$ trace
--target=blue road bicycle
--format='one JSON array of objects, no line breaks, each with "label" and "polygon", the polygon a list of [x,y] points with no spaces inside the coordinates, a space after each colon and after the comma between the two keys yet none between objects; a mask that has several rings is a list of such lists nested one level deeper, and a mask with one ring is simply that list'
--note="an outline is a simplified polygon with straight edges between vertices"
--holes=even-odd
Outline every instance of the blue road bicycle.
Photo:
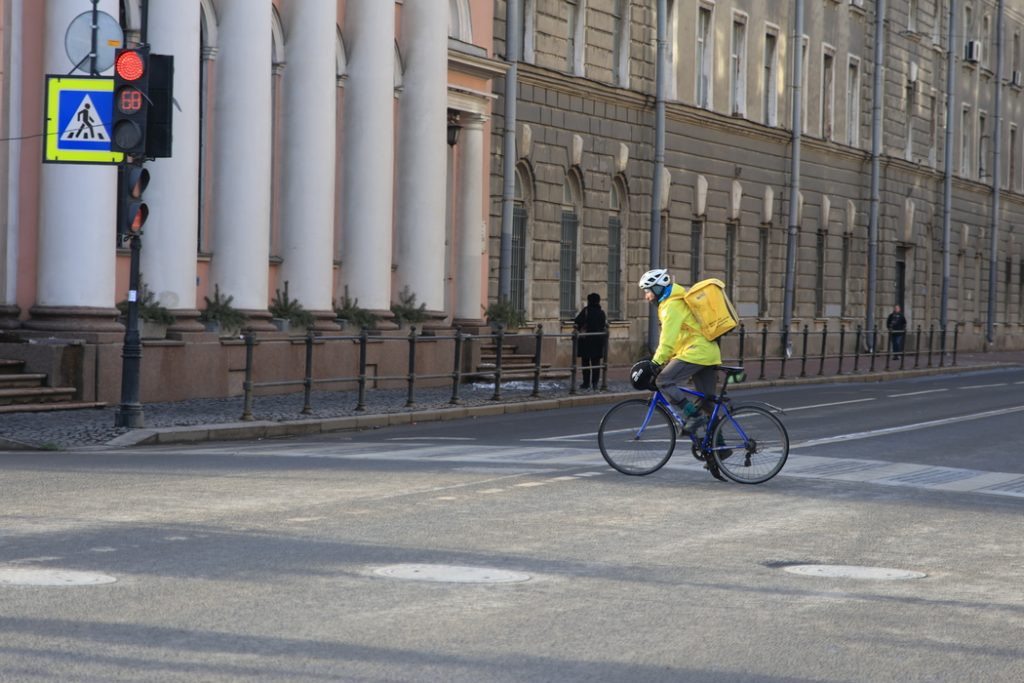
[{"label": "blue road bicycle", "polygon": [[685,432],[683,428],[684,419],[658,389],[654,389],[650,399],[628,399],[613,406],[602,419],[598,432],[598,442],[603,457],[611,467],[626,475],[647,475],[655,472],[665,465],[673,454],[679,436],[687,435],[691,442],[691,452],[716,478],[724,481],[723,476],[737,483],[751,484],[764,483],[779,473],[787,460],[789,451],[789,437],[783,422],[775,415],[780,409],[763,402],[749,402],[733,404],[727,394],[728,385],[741,382],[747,377],[742,367],[719,366],[724,375],[721,392],[716,396],[709,396],[694,390],[682,388],[693,399],[703,399],[714,406],[702,434]]}]

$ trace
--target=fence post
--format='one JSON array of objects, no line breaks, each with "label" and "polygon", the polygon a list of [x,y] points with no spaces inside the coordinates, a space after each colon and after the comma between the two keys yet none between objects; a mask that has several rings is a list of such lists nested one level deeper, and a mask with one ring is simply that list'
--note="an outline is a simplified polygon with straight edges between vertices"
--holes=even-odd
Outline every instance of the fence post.
[{"label": "fence post", "polygon": [[874,373],[877,350],[877,341],[878,331],[877,324],[872,327],[871,333],[870,356],[870,362],[869,371]]},{"label": "fence post", "polygon": [[956,359],[958,347],[958,336],[959,330],[961,323],[958,322],[954,323],[953,350],[951,365],[956,367]]},{"label": "fence post", "polygon": [[825,323],[822,330],[821,356],[820,357],[819,371],[818,374],[819,376],[823,375],[824,365],[826,353],[826,341],[828,329],[827,323]]},{"label": "fence post", "polygon": [[312,413],[311,402],[311,395],[313,383],[313,348],[314,333],[313,329],[308,329],[305,342],[305,366],[304,389],[304,404],[301,413],[307,415]]},{"label": "fence post", "polygon": [[765,377],[766,351],[767,347],[768,331],[768,326],[766,323],[762,329],[761,334],[762,340],[761,347],[759,380],[763,380]]},{"label": "fence post", "polygon": [[492,397],[494,401],[500,400],[500,392],[502,368],[503,343],[504,339],[504,326],[499,324],[497,328],[496,339],[497,348],[496,349],[496,357],[494,379],[495,384],[494,393]]},{"label": "fence post", "polygon": [[743,323],[741,323],[739,329],[739,351],[738,364],[741,368],[744,366],[745,346],[745,327]]},{"label": "fence post", "polygon": [[574,328],[571,335],[571,351],[570,384],[569,395],[576,395],[577,362],[578,342],[579,331]]},{"label": "fence post", "polygon": [[537,398],[540,394],[540,379],[542,367],[542,354],[543,324],[538,324],[535,333],[535,346],[534,367],[533,390],[531,396]]},{"label": "fence post", "polygon": [[456,326],[454,337],[454,356],[452,378],[452,395],[450,400],[450,404],[459,404],[459,387],[461,380],[462,340],[463,341],[461,329]]},{"label": "fence post", "polygon": [[854,355],[854,363],[853,372],[856,373],[859,371],[859,360],[861,343],[862,331],[860,324],[858,324],[856,328]]},{"label": "fence post", "polygon": [[929,328],[928,346],[927,361],[927,367],[931,368],[932,364],[932,356],[934,340],[934,334],[935,330],[934,326],[934,322],[931,322]]},{"label": "fence post", "polygon": [[921,356],[921,327],[919,324],[918,329],[918,333],[913,339],[913,365],[915,371],[918,366],[918,361]]},{"label": "fence post", "polygon": [[415,405],[414,395],[415,381],[415,374],[416,326],[410,326],[408,350],[408,373],[407,377],[408,385],[406,408]]},{"label": "fence post", "polygon": [[242,421],[252,421],[253,387],[254,339],[254,334],[250,331],[245,334],[245,372],[243,384],[244,398]]},{"label": "fence post", "polygon": [[782,379],[785,377],[785,370],[788,357],[788,352],[791,353],[791,348],[789,342],[789,330],[782,331],[781,338],[782,347],[781,358],[780,373],[779,378]]},{"label": "fence post", "polygon": [[602,346],[602,354],[600,368],[602,380],[600,390],[605,392],[607,389],[608,371],[609,367],[608,360],[608,355],[610,343],[610,327],[606,324],[604,330]]},{"label": "fence post", "polygon": [[946,346],[947,338],[947,329],[945,325],[943,325],[940,330],[939,368],[946,366],[945,365]]},{"label": "fence post", "polygon": [[890,330],[887,332],[888,336],[886,348],[885,357],[884,370],[888,372],[891,358],[892,340],[892,331]]},{"label": "fence post", "polygon": [[808,325],[805,324],[802,333],[802,353],[800,377],[806,377],[806,366],[808,355],[808,344],[809,330]]},{"label": "fence post", "polygon": [[366,378],[367,358],[367,350],[368,332],[366,327],[362,327],[359,338],[359,359],[358,382],[358,393],[357,404],[355,408],[356,411],[365,411],[365,405]]},{"label": "fence post", "polygon": [[836,374],[838,375],[842,375],[843,371],[844,349],[846,328],[844,324],[840,322],[840,335],[838,351],[838,366]]}]

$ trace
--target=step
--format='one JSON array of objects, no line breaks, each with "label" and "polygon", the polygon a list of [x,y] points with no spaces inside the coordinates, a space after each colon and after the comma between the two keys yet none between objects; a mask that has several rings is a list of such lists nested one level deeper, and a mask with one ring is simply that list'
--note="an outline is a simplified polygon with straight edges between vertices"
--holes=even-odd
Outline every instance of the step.
[{"label": "step", "polygon": [[20,412],[51,412],[67,410],[96,409],[105,408],[107,404],[102,402],[59,402],[57,403],[35,403],[4,405],[0,405],[0,414],[4,414]]},{"label": "step", "polygon": [[4,372],[0,369],[0,389],[10,388],[33,387],[43,387],[47,377],[45,373],[30,373],[8,374]]},{"label": "step", "polygon": [[67,402],[73,398],[77,390],[73,387],[24,387],[26,388],[0,389],[0,405],[7,405],[40,403]]},{"label": "step", "polygon": [[26,362],[22,360],[6,359],[0,359],[0,374],[17,373],[21,372]]},{"label": "step", "polygon": [[[534,354],[527,354],[503,353],[502,358],[503,364],[509,362],[526,362],[533,363],[535,362],[535,358]],[[493,354],[481,354],[481,362],[487,362],[494,363],[498,357]]]}]

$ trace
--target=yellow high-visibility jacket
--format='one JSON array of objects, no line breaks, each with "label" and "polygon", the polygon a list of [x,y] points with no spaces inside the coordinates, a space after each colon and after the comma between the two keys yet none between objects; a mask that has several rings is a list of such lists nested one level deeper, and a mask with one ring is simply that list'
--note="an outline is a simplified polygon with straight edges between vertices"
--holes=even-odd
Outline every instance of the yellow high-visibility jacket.
[{"label": "yellow high-visibility jacket", "polygon": [[659,344],[653,358],[654,363],[662,365],[674,358],[691,363],[702,365],[721,365],[721,352],[718,344],[705,338],[700,331],[700,326],[684,300],[685,288],[678,284],[672,284],[670,294],[658,304],[658,312],[661,328]]}]

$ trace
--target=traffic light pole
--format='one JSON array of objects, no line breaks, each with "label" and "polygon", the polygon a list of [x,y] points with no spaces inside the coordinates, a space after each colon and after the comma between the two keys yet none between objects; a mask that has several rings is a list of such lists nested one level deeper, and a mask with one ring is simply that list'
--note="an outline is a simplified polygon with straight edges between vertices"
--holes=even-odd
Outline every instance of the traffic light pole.
[{"label": "traffic light pole", "polygon": [[121,402],[116,414],[115,427],[138,428],[144,427],[144,417],[140,399],[140,373],[142,353],[138,311],[139,304],[141,239],[138,234],[134,234],[129,238],[130,252],[130,272],[127,323],[122,353],[122,379]]}]

